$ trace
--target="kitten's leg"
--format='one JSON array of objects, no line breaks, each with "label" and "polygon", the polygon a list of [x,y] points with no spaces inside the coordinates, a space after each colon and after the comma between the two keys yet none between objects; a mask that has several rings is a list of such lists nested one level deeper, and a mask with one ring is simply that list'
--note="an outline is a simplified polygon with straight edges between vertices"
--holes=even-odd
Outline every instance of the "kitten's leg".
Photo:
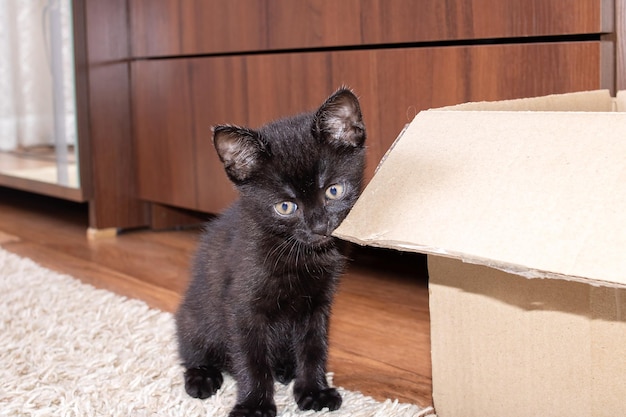
[{"label": "kitten's leg", "polygon": [[268,355],[266,341],[267,327],[266,323],[255,322],[253,326],[249,327],[252,320],[243,319],[238,327],[241,331],[237,336],[234,347],[233,360],[234,376],[238,386],[237,402],[228,417],[276,417],[276,407],[273,396],[273,377]]},{"label": "kitten's leg", "polygon": [[294,396],[299,408],[303,410],[314,410],[319,411],[326,407],[331,411],[339,409],[343,400],[337,390],[329,387],[326,378],[326,367],[328,343],[328,319],[329,313],[324,309],[320,308],[314,312],[306,324],[306,334],[296,341],[298,361],[296,379],[294,386]]},{"label": "kitten's leg", "polygon": [[290,359],[285,359],[276,366],[274,370],[276,380],[282,384],[286,385],[290,383],[295,377],[295,362]]},{"label": "kitten's leg", "polygon": [[203,399],[210,397],[220,388],[223,382],[223,377],[221,371],[223,369],[225,357],[223,349],[218,346],[207,346],[205,339],[213,335],[209,334],[202,335],[198,333],[198,326],[195,321],[187,320],[186,312],[181,310],[177,315],[177,330],[179,354],[186,369],[184,373],[185,390],[191,397]]},{"label": "kitten's leg", "polygon": [[185,388],[186,392],[192,397],[201,399],[205,399],[216,393],[223,383],[223,378],[221,370],[223,367],[223,360],[216,350],[204,347],[199,343],[191,344],[181,341],[179,344],[179,352],[186,370],[184,374]]},{"label": "kitten's leg", "polygon": [[[286,385],[294,379],[296,375],[296,362],[295,357],[291,343],[292,343],[292,337],[286,337],[276,350],[276,356],[274,359],[274,376],[276,380],[282,384]],[[283,333],[282,337],[284,337]]]},{"label": "kitten's leg", "polygon": [[201,399],[205,399],[216,393],[223,383],[223,377],[221,372],[216,368],[212,366],[198,366],[200,367],[187,368],[184,374],[185,386],[186,392],[192,397]]}]

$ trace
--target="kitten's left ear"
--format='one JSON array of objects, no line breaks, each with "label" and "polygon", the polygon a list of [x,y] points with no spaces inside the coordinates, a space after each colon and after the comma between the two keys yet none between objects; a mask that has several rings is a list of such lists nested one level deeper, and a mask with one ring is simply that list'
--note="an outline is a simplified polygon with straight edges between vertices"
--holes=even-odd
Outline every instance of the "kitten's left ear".
[{"label": "kitten's left ear", "polygon": [[229,125],[221,125],[213,127],[213,142],[220,159],[223,163],[227,174],[233,183],[238,184],[243,183],[251,177],[270,154],[269,144],[255,131],[247,128]]},{"label": "kitten's left ear", "polygon": [[313,128],[316,133],[326,140],[335,143],[357,147],[362,146],[366,138],[366,134],[358,99],[348,88],[341,88],[327,99],[322,105],[316,113]]}]

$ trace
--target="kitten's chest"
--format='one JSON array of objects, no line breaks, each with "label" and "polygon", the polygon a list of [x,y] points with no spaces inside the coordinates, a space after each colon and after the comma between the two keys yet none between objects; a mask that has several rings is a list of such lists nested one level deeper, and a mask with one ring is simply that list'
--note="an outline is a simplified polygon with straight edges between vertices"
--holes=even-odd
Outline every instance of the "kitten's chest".
[{"label": "kitten's chest", "polygon": [[284,274],[275,274],[269,277],[265,284],[259,288],[256,299],[259,307],[270,315],[279,316],[299,316],[306,315],[313,310],[330,304],[336,287],[336,277],[328,274],[317,276],[308,274],[308,272],[296,274],[292,271]]},{"label": "kitten's chest", "polygon": [[300,314],[305,314],[312,309],[329,304],[335,291],[338,278],[344,267],[345,259],[337,249],[333,248],[323,252],[319,251],[309,251],[301,246],[298,251],[286,252],[274,251],[264,255],[262,264],[263,272],[263,278],[257,282],[256,291],[257,298],[267,312],[272,311],[279,315]]},{"label": "kitten's chest", "polygon": [[345,258],[335,249],[325,253],[320,253],[303,249],[298,250],[286,253],[281,253],[269,252],[263,256],[264,260],[262,264],[268,275],[272,275],[276,277],[282,277],[291,281],[323,280],[329,277],[335,277],[342,272],[345,265]]}]

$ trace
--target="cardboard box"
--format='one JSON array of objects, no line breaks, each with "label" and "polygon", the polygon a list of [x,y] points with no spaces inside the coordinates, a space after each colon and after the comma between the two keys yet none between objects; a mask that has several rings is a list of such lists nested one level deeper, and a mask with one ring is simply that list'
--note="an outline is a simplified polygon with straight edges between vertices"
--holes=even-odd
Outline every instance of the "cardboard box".
[{"label": "cardboard box", "polygon": [[505,416],[626,416],[626,91],[613,98],[606,90],[511,101],[469,104],[420,112],[392,148],[348,217],[336,231],[337,236],[361,244],[429,254],[433,398],[438,417]]}]

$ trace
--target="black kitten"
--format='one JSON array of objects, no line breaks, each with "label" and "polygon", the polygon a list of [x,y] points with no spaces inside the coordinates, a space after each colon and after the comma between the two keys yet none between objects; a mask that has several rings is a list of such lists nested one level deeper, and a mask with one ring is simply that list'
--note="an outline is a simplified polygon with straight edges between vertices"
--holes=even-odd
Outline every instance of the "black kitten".
[{"label": "black kitten", "polygon": [[229,416],[276,416],[276,407],[273,397],[273,380],[287,383],[295,378],[294,395],[300,409],[339,409],[342,399],[337,390],[328,386],[326,372],[329,316],[336,285],[345,263],[340,243],[330,235],[348,213],[361,191],[364,162],[365,130],[358,100],[350,90],[340,88],[317,111],[272,122],[257,130],[227,125],[214,127],[214,144],[228,176],[240,192],[240,199],[205,229],[193,265],[192,280],[176,316],[180,356],[185,367],[185,389],[191,397],[208,398],[219,389],[223,381],[222,372],[233,374],[238,386],[237,403]]}]

